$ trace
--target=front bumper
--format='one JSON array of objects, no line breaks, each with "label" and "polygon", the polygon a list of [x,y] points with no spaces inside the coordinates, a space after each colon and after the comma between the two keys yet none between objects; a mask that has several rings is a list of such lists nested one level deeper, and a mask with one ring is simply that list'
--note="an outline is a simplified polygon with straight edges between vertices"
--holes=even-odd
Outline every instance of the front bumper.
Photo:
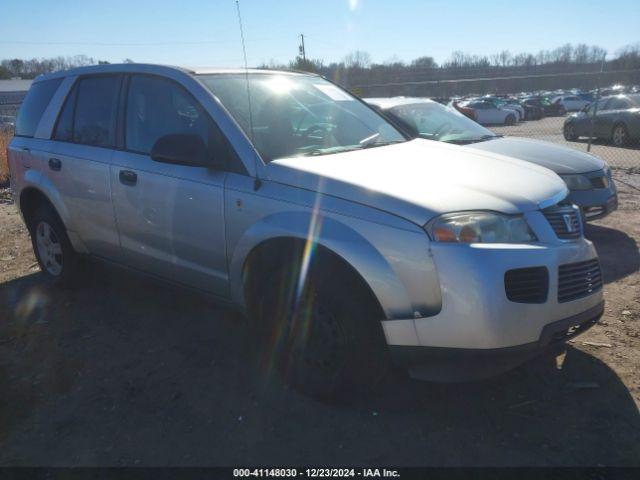
[{"label": "front bumper", "polygon": [[601,189],[597,190],[577,191],[572,191],[567,200],[573,203],[580,207],[584,221],[590,221],[606,217],[618,208],[618,197],[615,190],[607,189]]},{"label": "front bumper", "polygon": [[589,329],[597,322],[604,312],[604,300],[596,305],[578,314],[552,322],[544,327],[537,341],[515,346],[495,349],[471,349],[403,346],[390,346],[390,353],[395,364],[407,368],[413,378],[432,381],[467,381],[490,377],[511,369],[537,356],[547,353],[551,353],[569,339]]},{"label": "front bumper", "polygon": [[[601,302],[603,297],[601,288],[587,296],[569,301],[559,301],[559,267],[595,259],[597,255],[592,243],[585,239],[574,241],[559,241],[541,212],[531,212],[526,219],[541,240],[537,244],[459,244],[431,243],[430,250],[436,268],[441,297],[441,310],[431,315],[416,311],[411,319],[386,320],[382,322],[388,345],[422,346],[454,348],[487,349],[508,347],[537,341],[544,327],[549,323],[578,314],[593,307]],[[546,267],[548,271],[547,299],[541,303],[518,303],[508,299],[505,287],[505,273],[510,270],[530,267]]]},{"label": "front bumper", "polygon": [[[580,207],[584,219],[588,221],[603,218],[618,208],[617,188],[612,178],[608,175],[607,179],[608,185],[604,188],[594,188],[587,190],[571,190],[566,200],[575,204]],[[583,174],[593,181],[598,182],[603,175],[601,171]]]}]

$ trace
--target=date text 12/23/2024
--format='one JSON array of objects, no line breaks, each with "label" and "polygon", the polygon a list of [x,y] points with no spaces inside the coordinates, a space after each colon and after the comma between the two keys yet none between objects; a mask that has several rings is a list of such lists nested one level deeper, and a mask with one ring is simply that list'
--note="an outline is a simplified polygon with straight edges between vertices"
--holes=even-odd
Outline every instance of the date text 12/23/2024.
[{"label": "date text 12/23/2024", "polygon": [[364,468],[360,469],[348,468],[307,468],[303,469],[287,468],[259,468],[255,469],[243,468],[233,470],[233,474],[234,478],[252,477],[273,478],[293,478],[297,477],[314,478],[337,478],[352,477],[375,478],[399,478],[400,474],[397,470],[373,468]]}]

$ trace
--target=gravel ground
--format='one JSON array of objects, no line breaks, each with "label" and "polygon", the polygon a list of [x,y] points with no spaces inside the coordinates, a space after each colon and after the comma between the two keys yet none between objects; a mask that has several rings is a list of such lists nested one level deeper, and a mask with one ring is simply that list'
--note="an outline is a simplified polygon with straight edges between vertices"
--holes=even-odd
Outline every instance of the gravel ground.
[{"label": "gravel ground", "polygon": [[275,382],[267,364],[258,365],[244,345],[244,322],[238,315],[189,292],[177,290],[124,271],[100,265],[89,265],[84,283],[73,291],[50,290],[42,283],[25,230],[7,192],[0,193],[0,465],[290,465],[295,464],[332,465],[640,465],[640,272],[640,176],[616,172],[621,192],[621,210],[587,228],[600,254],[605,278],[606,313],[598,325],[569,344],[564,357],[538,359],[504,375],[484,382],[448,385],[414,382],[399,373],[393,376],[380,394],[340,403],[320,403]]}]

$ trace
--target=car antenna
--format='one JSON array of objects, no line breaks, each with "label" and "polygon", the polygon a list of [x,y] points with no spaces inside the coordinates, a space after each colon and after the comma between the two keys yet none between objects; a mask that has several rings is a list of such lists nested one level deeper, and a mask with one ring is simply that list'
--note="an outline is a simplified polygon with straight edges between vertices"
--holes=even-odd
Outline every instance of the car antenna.
[{"label": "car antenna", "polygon": [[[241,16],[239,0],[235,0],[239,26],[240,33],[243,53],[245,75],[245,79],[249,112],[250,135],[252,144],[255,145],[254,136],[254,130],[252,114],[252,107],[249,80],[249,75],[248,66],[242,20]],[[254,191],[257,191],[261,187],[262,183],[259,176],[258,161],[255,151],[253,152],[254,160],[255,177],[254,184]]]}]

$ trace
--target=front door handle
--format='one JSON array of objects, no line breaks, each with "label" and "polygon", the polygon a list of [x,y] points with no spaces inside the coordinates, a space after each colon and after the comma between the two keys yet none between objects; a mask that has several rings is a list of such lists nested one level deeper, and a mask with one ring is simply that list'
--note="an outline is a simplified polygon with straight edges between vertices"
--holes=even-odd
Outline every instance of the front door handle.
[{"label": "front door handle", "polygon": [[49,168],[54,171],[60,171],[62,166],[61,160],[57,158],[50,158],[48,162]]},{"label": "front door handle", "polygon": [[119,173],[119,178],[121,183],[125,185],[134,186],[136,185],[137,181],[137,175],[135,172],[127,170],[121,170]]}]

